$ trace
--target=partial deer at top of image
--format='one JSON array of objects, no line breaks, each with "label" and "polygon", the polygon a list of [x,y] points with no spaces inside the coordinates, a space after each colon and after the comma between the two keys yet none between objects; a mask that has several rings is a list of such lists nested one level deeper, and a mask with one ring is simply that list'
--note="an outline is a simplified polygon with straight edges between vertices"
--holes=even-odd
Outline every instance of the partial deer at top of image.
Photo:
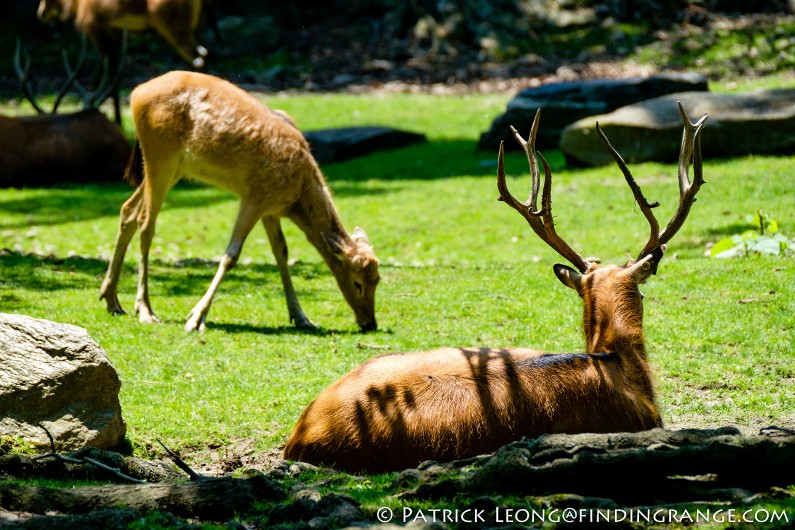
[{"label": "partial deer at top of image", "polygon": [[[112,75],[123,68],[123,62],[120,58],[121,39],[122,31],[139,32],[152,30],[158,33],[181,57],[195,68],[204,69],[207,49],[197,43],[197,34],[205,7],[208,0],[40,0],[37,17],[42,21],[59,20],[73,23],[78,30],[87,35],[95,44],[100,54],[108,63],[108,67]],[[121,122],[118,83],[112,94],[117,122]]]},{"label": "partial deer at top of image", "polygon": [[[131,153],[131,147],[118,125],[107,119],[98,107],[109,95],[114,81],[105,70],[104,80],[93,92],[84,89],[77,79],[85,58],[85,45],[74,68],[70,66],[64,52],[64,61],[67,72],[67,79],[56,97],[49,112],[36,98],[30,80],[30,59],[18,41],[14,62],[23,95],[38,113],[32,116],[0,116],[0,142],[4,147],[0,152],[0,188],[42,185],[57,183],[120,180]],[[58,113],[58,109],[67,93],[74,88],[82,95],[82,111]]]},{"label": "partial deer at top of image", "polygon": [[[540,239],[575,266],[554,265],[555,276],[582,297],[586,350],[582,353],[555,354],[526,348],[446,348],[423,352],[386,354],[369,360],[325,389],[302,413],[284,449],[285,458],[350,471],[380,472],[415,467],[424,460],[448,461],[492,452],[508,442],[547,433],[632,432],[661,427],[644,340],[642,297],[638,286],[655,273],[669,241],[681,227],[703,182],[699,132],[707,116],[692,124],[680,105],[684,129],[679,161],[679,209],[662,232],[649,204],[623,161],[599,128],[600,136],[618,164],[650,225],[650,238],[635,259],[622,266],[591,263],[574,250],[556,233],[551,201],[551,170],[542,156],[534,150],[539,116],[538,112],[527,142],[514,130],[514,135],[526,152],[531,171],[532,183],[529,201],[523,203],[508,193],[501,145],[497,177],[501,200],[520,212]],[[545,169],[541,206],[537,208],[540,180],[537,154]],[[692,184],[687,174],[691,157],[695,168]]]},{"label": "partial deer at top of image", "polygon": [[322,256],[363,331],[376,330],[375,292],[379,279],[379,264],[365,232],[357,227],[351,235],[344,229],[323,176],[302,133],[285,113],[271,109],[237,86],[213,76],[191,72],[173,71],[140,85],[131,94],[131,105],[138,141],[127,178],[138,187],[122,208],[114,252],[99,297],[106,300],[108,312],[124,314],[118,298],[118,283],[126,250],[135,232],[140,228],[139,278],[135,309],[141,322],[157,322],[149,300],[148,281],[148,256],[154,233],[156,220],[167,192],[184,176],[229,190],[241,199],[230,242],[208,290],[189,315],[185,328],[190,331],[203,329],[214,295],[226,273],[237,263],[245,238],[260,220],[267,233],[282,280],[290,318],[300,328],[314,328],[298,302],[289,271],[287,245],[279,222],[283,216],[293,221]]}]

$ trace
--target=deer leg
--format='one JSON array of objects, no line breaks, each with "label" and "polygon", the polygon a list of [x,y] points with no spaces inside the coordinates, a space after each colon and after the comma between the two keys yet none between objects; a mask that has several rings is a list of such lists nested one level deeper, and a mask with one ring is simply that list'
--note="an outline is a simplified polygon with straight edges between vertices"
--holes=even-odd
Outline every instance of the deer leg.
[{"label": "deer leg", "polygon": [[118,283],[126,251],[133,236],[137,230],[137,218],[140,211],[143,186],[139,186],[128,200],[121,206],[119,226],[113,254],[100,292],[100,300],[105,299],[108,312],[115,315],[126,314],[118,299]]},{"label": "deer leg", "polygon": [[148,162],[144,165],[144,173],[142,204],[137,217],[140,234],[140,254],[138,282],[138,287],[135,304],[135,311],[141,323],[158,323],[159,321],[152,310],[148,290],[148,257],[152,241],[154,237],[156,220],[167,192],[180,177],[180,159],[166,160],[159,160],[155,157],[146,157],[148,151],[145,145],[141,144],[144,159]]},{"label": "deer leg", "polygon": [[296,326],[301,329],[314,329],[317,327],[307,318],[300,305],[291,280],[288,262],[288,250],[285,238],[280,226],[280,218],[267,216],[269,217],[263,217],[262,221],[268,236],[281,278],[286,299],[290,320],[291,322],[295,322]]},{"label": "deer leg", "polygon": [[204,331],[206,318],[215,294],[222,280],[228,271],[234,267],[237,262],[245,240],[260,216],[260,212],[253,203],[241,203],[230,241],[221,260],[217,271],[207,291],[200,301],[196,304],[189,314],[185,326],[185,331]]},{"label": "deer leg", "polygon": [[196,69],[200,70],[205,67],[205,58],[208,54],[208,50],[204,47],[197,44],[196,39],[194,34],[195,30],[193,27],[180,27],[166,25],[158,23],[154,25],[156,30],[172,47],[179,55]]}]

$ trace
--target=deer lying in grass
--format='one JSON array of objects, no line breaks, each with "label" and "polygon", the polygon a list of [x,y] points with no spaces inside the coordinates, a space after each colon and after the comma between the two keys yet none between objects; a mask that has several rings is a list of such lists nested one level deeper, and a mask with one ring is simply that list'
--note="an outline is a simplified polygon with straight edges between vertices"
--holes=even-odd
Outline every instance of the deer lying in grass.
[{"label": "deer lying in grass", "polygon": [[[680,202],[675,215],[662,233],[647,201],[621,158],[599,128],[600,136],[618,164],[651,226],[650,238],[636,259],[623,266],[593,264],[580,256],[556,234],[551,206],[551,170],[539,152],[545,171],[541,209],[537,210],[539,172],[535,152],[538,113],[527,143],[513,130],[527,155],[532,175],[532,192],[526,204],[510,195],[505,180],[502,145],[499,152],[498,183],[501,199],[525,217],[536,235],[575,266],[554,265],[554,271],[559,280],[582,296],[586,353],[556,354],[521,348],[447,348],[424,352],[389,354],[371,359],[326,388],[302,413],[285,447],[284,458],[331,466],[348,471],[378,472],[413,467],[425,460],[453,460],[490,452],[511,441],[551,433],[639,431],[663,425],[656,406],[643,337],[641,283],[654,273],[669,241],[685,220],[703,180],[699,133],[706,117],[693,124],[679,105],[685,126],[679,161]],[[694,160],[694,178],[691,185],[687,173],[691,155]]]},{"label": "deer lying in grass", "polygon": [[131,107],[139,140],[127,178],[139,186],[121,209],[119,230],[112,259],[99,296],[106,300],[108,311],[115,314],[125,313],[118,300],[117,286],[127,246],[137,229],[141,229],[139,279],[135,308],[141,322],[157,322],[148,295],[148,256],[158,213],[168,191],[183,175],[224,188],[240,196],[240,206],[230,242],[208,291],[191,312],[185,326],[186,330],[202,330],[214,295],[223,277],[237,263],[245,238],[260,219],[267,232],[282,280],[291,321],[301,328],[314,327],[299,305],[289,273],[287,247],[280,225],[280,217],[287,217],[299,227],[325,260],[363,331],[376,330],[375,291],[379,278],[378,263],[365,233],[358,227],[350,236],[343,227],[322,174],[302,134],[286,114],[268,108],[240,88],[213,76],[188,72],[171,72],[138,86],[131,95]]},{"label": "deer lying in grass", "polygon": [[130,145],[117,124],[110,121],[96,108],[108,97],[110,80],[106,77],[106,82],[95,91],[83,93],[83,111],[57,114],[61,101],[73,86],[83,61],[85,49],[82,50],[77,64],[57,96],[50,111],[46,111],[33,94],[29,79],[30,58],[26,55],[24,67],[22,63],[22,46],[18,43],[14,59],[14,64],[24,94],[39,115],[32,116],[0,116],[0,141],[5,147],[0,153],[0,187],[14,187],[45,184],[68,181],[89,181],[117,179],[123,170],[130,155]]}]

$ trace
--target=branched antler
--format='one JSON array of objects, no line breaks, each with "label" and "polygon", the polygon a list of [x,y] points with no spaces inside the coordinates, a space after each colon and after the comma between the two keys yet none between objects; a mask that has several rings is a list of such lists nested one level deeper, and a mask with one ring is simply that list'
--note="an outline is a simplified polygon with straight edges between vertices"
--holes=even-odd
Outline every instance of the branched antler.
[{"label": "branched antler", "polygon": [[[535,150],[535,143],[540,115],[540,108],[536,113],[528,140],[524,140],[515,128],[511,127],[511,131],[527,156],[532,179],[530,195],[527,202],[522,202],[515,198],[508,190],[505,174],[504,163],[504,143],[500,144],[498,163],[498,189],[500,193],[499,200],[504,202],[520,213],[528,222],[535,233],[541,239],[583,273],[591,264],[570,247],[556,232],[552,213],[551,196],[551,170],[547,162],[542,155]],[[541,160],[545,172],[541,204],[541,209],[537,211],[537,201],[540,182],[538,164],[535,157],[536,153]]]},{"label": "branched antler", "polygon": [[[620,155],[612,146],[597,122],[596,129],[607,149],[622,172],[650,226],[650,235],[647,242],[637,257],[636,261],[641,259],[669,241],[679,230],[688,216],[691,206],[697,200],[695,196],[704,182],[703,175],[701,150],[699,133],[708,117],[707,113],[695,123],[691,122],[681,103],[677,103],[684,127],[678,165],[678,177],[680,193],[679,203],[676,212],[664,230],[660,234],[659,224],[652,209],[659,206],[659,202],[649,203]],[[688,174],[688,170],[691,159],[693,160],[694,177],[691,183]]]}]

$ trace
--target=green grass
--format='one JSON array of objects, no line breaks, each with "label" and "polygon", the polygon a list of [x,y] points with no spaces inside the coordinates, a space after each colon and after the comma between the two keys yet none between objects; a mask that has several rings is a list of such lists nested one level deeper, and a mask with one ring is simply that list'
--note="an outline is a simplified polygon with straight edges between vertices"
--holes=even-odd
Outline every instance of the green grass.
[{"label": "green grass", "polygon": [[[207,287],[228,239],[237,201],[222,190],[182,184],[171,192],[159,219],[150,282],[153,307],[165,323],[146,327],[131,317],[111,317],[97,297],[115,236],[119,206],[131,192],[125,183],[0,191],[0,273],[0,309],[84,326],[105,349],[122,379],[121,401],[130,439],[140,454],[150,453],[155,436],[174,448],[222,447],[254,439],[256,452],[280,447],[304,406],[325,386],[371,356],[390,351],[429,349],[444,345],[530,346],[556,351],[582,350],[580,300],[553,277],[551,266],[561,259],[534,236],[524,220],[496,199],[495,154],[475,151],[474,140],[506,102],[508,96],[315,96],[265,97],[272,106],[289,111],[304,130],[354,124],[396,125],[428,134],[429,143],[324,167],[346,227],[364,226],[382,262],[382,281],[377,294],[379,332],[362,335],[320,257],[295,227],[285,222],[296,287],[305,311],[323,330],[312,334],[290,327],[278,275],[264,232],[257,228],[249,237],[239,266],[224,280],[209,316],[207,333],[187,334],[181,329],[185,317]],[[701,427],[734,423],[751,431],[766,424],[795,424],[795,397],[793,260],[767,257],[717,261],[703,256],[706,244],[745,227],[745,215],[762,208],[777,219],[782,233],[795,236],[795,182],[791,177],[792,157],[748,157],[705,161],[706,184],[685,226],[672,242],[658,274],[645,287],[647,344],[665,420],[671,425]],[[648,228],[617,168],[567,170],[559,153],[550,152],[555,178],[553,198],[558,230],[577,250],[609,262],[624,262],[644,243]],[[648,198],[662,202],[657,215],[664,223],[676,205],[675,166],[649,163],[632,167]],[[120,288],[121,303],[132,311],[137,253],[137,237],[130,248]],[[512,153],[507,158],[510,188],[521,197],[529,185],[525,159]]]}]

